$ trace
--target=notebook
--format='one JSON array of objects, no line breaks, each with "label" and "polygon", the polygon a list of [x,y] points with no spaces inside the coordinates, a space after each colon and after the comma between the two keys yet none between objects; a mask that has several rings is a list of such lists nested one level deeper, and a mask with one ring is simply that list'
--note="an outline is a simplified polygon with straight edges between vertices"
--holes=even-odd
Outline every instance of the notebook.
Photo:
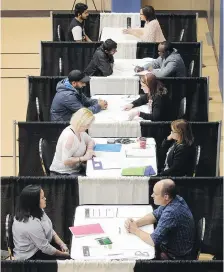
[{"label": "notebook", "polygon": [[121,148],[122,145],[120,144],[96,144],[94,148],[94,151],[112,152],[120,152]]},{"label": "notebook", "polygon": [[78,237],[82,237],[82,236],[98,234],[103,234],[104,232],[100,224],[99,223],[97,224],[92,224],[84,225],[69,227],[70,230],[74,236]]}]

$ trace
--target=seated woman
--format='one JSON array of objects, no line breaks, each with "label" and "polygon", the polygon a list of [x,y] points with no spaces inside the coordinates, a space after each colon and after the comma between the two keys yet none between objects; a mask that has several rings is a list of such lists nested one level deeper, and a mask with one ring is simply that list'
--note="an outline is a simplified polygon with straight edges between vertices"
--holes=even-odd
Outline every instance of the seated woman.
[{"label": "seated woman", "polygon": [[92,158],[94,153],[93,150],[94,146],[94,142],[89,135],[85,132],[90,126],[94,119],[94,115],[88,108],[82,108],[72,115],[70,122],[70,126],[66,127],[62,132],[57,142],[55,154],[51,166],[50,165],[51,176],[60,175],[85,175],[85,171],[83,163]]},{"label": "seated woman", "polygon": [[[53,229],[51,221],[47,215],[44,211],[44,208],[46,208],[46,199],[43,191],[40,186],[36,185],[27,185],[22,191],[20,195],[18,208],[17,209],[12,228],[14,247],[14,255],[15,259],[22,260],[35,260],[39,259],[41,260],[64,259],[70,259],[67,246],[66,246]],[[60,247],[60,250],[50,244],[53,242]]]},{"label": "seated woman", "polygon": [[144,28],[136,28],[130,29],[132,28],[124,29],[123,32],[125,34],[129,34],[141,39],[144,42],[162,42],[166,40],[164,36],[159,23],[156,17],[154,8],[151,6],[144,6],[140,11],[140,15],[141,21],[145,21],[145,23]]},{"label": "seated woman", "polygon": [[169,98],[167,90],[162,83],[158,80],[157,80],[156,76],[150,73],[149,73],[142,77],[141,78],[141,87],[145,94],[140,96],[138,99],[129,104],[124,107],[124,110],[130,110],[135,107],[138,107],[144,105],[148,103],[149,105],[149,111],[151,111],[151,113],[146,113],[136,110],[131,111],[129,115],[129,120],[131,120],[136,116],[138,116],[146,120],[157,121],[170,121],[171,119],[171,102]]},{"label": "seated woman", "polygon": [[176,120],[171,123],[171,134],[163,141],[160,154],[163,162],[165,160],[164,168],[160,171],[159,176],[192,176],[194,171],[195,160],[196,152],[196,148],[194,144],[194,139],[191,128],[190,124],[186,121],[182,119]]}]

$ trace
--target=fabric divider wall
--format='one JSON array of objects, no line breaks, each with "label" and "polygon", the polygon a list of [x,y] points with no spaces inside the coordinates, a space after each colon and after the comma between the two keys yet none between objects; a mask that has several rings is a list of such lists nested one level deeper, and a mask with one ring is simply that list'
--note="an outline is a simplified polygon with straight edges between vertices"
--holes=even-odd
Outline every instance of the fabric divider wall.
[{"label": "fabric divider wall", "polygon": [[91,42],[85,43],[79,42],[41,42],[41,76],[67,76],[69,72],[75,69],[83,71],[87,66],[91,60],[93,55],[95,51],[101,44],[101,42]]},{"label": "fabric divider wall", "polygon": [[[39,153],[39,142],[42,137],[47,140],[50,146],[52,152],[51,156],[53,157],[58,139],[62,131],[70,123],[62,122],[18,122],[19,134],[19,169],[20,176],[42,176],[43,174]],[[217,176],[219,164],[218,157],[219,159],[221,126],[220,122],[191,122],[196,145],[200,145],[201,149],[201,153],[197,172],[197,176]],[[170,127],[171,122],[154,122],[140,121],[141,131],[143,137],[154,137],[157,145],[157,152],[158,170],[164,165],[164,158],[161,158],[160,151],[161,143],[170,133],[171,128]]]},{"label": "fabric divider wall", "polygon": [[[223,191],[223,177],[216,177],[211,178],[205,177],[198,178],[184,177],[172,177],[176,184],[177,194],[184,198],[188,205],[193,215],[194,219],[196,223],[204,216],[206,221],[205,228],[205,233],[204,240],[202,248],[202,252],[208,253],[212,254],[216,256],[223,256]],[[156,182],[163,178],[155,177],[151,177],[149,181],[149,203],[155,207],[153,200],[150,196],[151,196],[153,192],[153,188]]]},{"label": "fabric divider wall", "polygon": [[[181,32],[184,28],[184,32],[182,42],[197,42],[197,14],[174,14],[170,13],[166,14],[162,13],[156,13],[157,19],[159,22],[162,30],[166,39],[173,42],[177,42],[181,40],[180,39]],[[65,13],[53,13],[52,19],[53,21],[53,41],[64,41],[68,40],[68,32],[69,26],[71,22],[74,17],[74,13],[69,12]],[[85,27],[87,34],[90,38],[90,39],[94,41],[98,41],[99,36],[100,24],[100,13],[90,13],[88,18],[85,22]],[[107,27],[115,27],[112,25],[108,24]],[[144,26],[144,22],[142,20],[142,27]]]},{"label": "fabric divider wall", "polygon": [[[173,120],[177,118],[179,111],[181,98],[186,97],[186,114],[184,118],[191,121],[208,121],[208,78],[160,78],[161,82],[167,87],[172,104]],[[57,83],[65,77],[35,77],[31,76],[28,77],[29,91],[29,100],[27,112],[26,121],[50,121],[50,109],[56,90]],[[116,90],[120,90],[118,94],[135,94],[135,90],[139,85],[139,93],[142,93],[140,85],[136,80],[140,80],[137,77],[132,79],[120,77],[93,77],[88,85],[81,90],[88,97],[90,97],[91,87],[95,93],[93,94],[112,94],[112,90],[115,95]],[[137,86],[133,85],[133,91],[130,85],[133,81]],[[37,98],[39,103],[39,115],[37,109]],[[125,93],[122,93],[121,89],[123,85]],[[119,84],[119,88],[114,85]]]},{"label": "fabric divider wall", "polygon": [[[219,163],[221,131],[221,122],[190,122],[192,127],[192,131],[194,136],[195,145],[200,145],[201,149],[200,154],[200,158],[198,166],[196,176],[218,176]],[[157,156],[157,162],[158,172],[164,165],[165,158],[162,158],[161,153],[161,145],[163,140],[167,138],[170,133],[171,129],[171,122],[153,122],[141,121],[141,131],[142,137],[152,137],[156,140]]]},{"label": "fabric divider wall", "polygon": [[1,249],[7,249],[5,242],[5,221],[7,213],[15,214],[16,206],[18,202],[20,193],[24,187],[30,184],[40,185],[45,192],[45,196],[47,200],[47,205],[45,210],[52,222],[54,230],[56,231],[66,244],[70,244],[71,234],[69,227],[73,225],[75,212],[76,207],[79,205],[79,199],[78,182],[76,177],[34,177],[2,177],[1,180],[1,225]]},{"label": "fabric divider wall", "polygon": [[56,260],[54,261],[44,261],[38,260],[34,261],[20,260],[22,261],[15,260],[9,261],[11,260],[7,260],[5,261],[1,261],[1,271],[4,272],[58,272],[58,265]]},{"label": "fabric divider wall", "polygon": [[[194,67],[192,77],[197,77],[201,76],[202,62],[201,64],[202,44],[201,42],[173,42],[172,44],[175,49],[177,49],[178,52],[181,56],[184,62],[186,67],[186,71],[188,72],[190,65],[191,61],[194,61]],[[158,52],[158,47],[159,43],[154,43],[138,42],[137,45],[136,59],[140,59],[149,57],[154,59],[159,57]]]}]

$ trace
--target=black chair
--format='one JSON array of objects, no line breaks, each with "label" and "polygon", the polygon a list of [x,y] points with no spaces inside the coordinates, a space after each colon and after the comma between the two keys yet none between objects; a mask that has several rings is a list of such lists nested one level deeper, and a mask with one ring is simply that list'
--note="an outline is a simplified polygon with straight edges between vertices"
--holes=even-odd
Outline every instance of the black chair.
[{"label": "black chair", "polygon": [[184,117],[186,113],[186,97],[183,97],[180,102],[179,112],[178,115],[178,119],[180,119]]},{"label": "black chair", "polygon": [[188,71],[188,77],[193,77],[194,69],[194,67],[195,63],[193,59],[190,63]]},{"label": "black chair", "polygon": [[204,240],[205,228],[205,219],[204,217],[200,219],[197,225],[196,230],[196,234],[194,247],[192,252],[192,256],[194,260],[198,260],[199,256],[201,252],[201,250],[202,244]]},{"label": "black chair", "polygon": [[197,170],[198,165],[199,163],[201,151],[201,147],[199,146],[200,145],[196,146],[196,151],[195,160],[195,164],[193,176],[195,177]]},{"label": "black chair", "polygon": [[44,175],[50,176],[50,171],[49,169],[51,164],[53,160],[53,154],[50,146],[46,139],[41,138],[39,142],[39,154],[43,171],[46,174]]},{"label": "black chair", "polygon": [[5,223],[6,239],[8,252],[9,256],[8,256],[10,259],[11,261],[13,258],[13,251],[14,247],[13,238],[12,230],[13,220],[14,220],[12,215],[8,214],[7,214]]},{"label": "black chair", "polygon": [[61,33],[62,35],[61,27],[59,24],[57,27],[57,39],[58,41],[62,41],[62,36]]}]

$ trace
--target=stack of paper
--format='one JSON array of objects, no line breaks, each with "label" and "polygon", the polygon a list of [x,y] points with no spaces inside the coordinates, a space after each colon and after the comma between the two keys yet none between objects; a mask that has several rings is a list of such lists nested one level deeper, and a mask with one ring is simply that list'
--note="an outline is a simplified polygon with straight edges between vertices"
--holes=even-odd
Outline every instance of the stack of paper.
[{"label": "stack of paper", "polygon": [[126,154],[127,158],[135,158],[154,157],[156,156],[155,151],[155,149],[153,148],[139,149],[141,148],[137,149],[131,149],[131,148],[126,150]]}]

